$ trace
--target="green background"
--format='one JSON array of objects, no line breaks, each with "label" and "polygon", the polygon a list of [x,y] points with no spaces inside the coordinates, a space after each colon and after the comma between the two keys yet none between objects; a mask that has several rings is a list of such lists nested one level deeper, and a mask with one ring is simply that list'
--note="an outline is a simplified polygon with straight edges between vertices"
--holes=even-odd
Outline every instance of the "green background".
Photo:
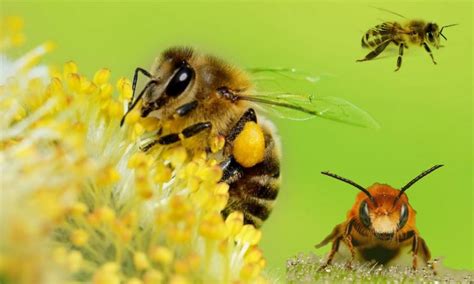
[{"label": "green background", "polygon": [[[241,67],[292,67],[316,74],[325,74],[316,89],[316,94],[343,97],[370,112],[383,127],[379,130],[362,129],[319,119],[301,122],[272,118],[278,127],[283,146],[282,172],[284,179],[277,205],[270,219],[263,228],[264,234],[261,245],[267,258],[269,273],[283,277],[286,259],[300,252],[315,252],[313,246],[329,233],[336,224],[342,222],[357,193],[354,188],[319,174],[321,170],[329,170],[352,179],[365,186],[380,182],[400,187],[424,170],[437,163],[447,165],[412,187],[408,192],[411,204],[417,211],[417,226],[430,248],[434,257],[442,257],[447,265],[456,268],[473,269],[473,169],[472,134],[473,128],[472,107],[472,2],[466,2],[337,2],[247,2],[243,3],[201,2],[197,3],[115,2],[2,2],[0,8],[3,15],[19,15],[25,18],[27,41],[24,51],[50,38],[59,46],[46,60],[59,64],[72,59],[78,63],[81,72],[90,75],[102,66],[112,69],[114,79],[124,76],[131,77],[135,66],[149,67],[154,57],[171,45],[186,44],[216,54]],[[360,47],[361,36],[367,29],[383,20],[403,20],[395,16],[370,7],[377,6],[396,11],[408,17],[435,21],[441,25],[456,23],[461,25],[445,30],[448,41],[445,48],[433,51],[438,64],[434,66],[423,48],[412,47],[406,51],[402,68],[395,74],[396,50],[388,51],[382,58],[371,62],[354,63],[368,52]],[[329,246],[316,252],[327,253]]]}]

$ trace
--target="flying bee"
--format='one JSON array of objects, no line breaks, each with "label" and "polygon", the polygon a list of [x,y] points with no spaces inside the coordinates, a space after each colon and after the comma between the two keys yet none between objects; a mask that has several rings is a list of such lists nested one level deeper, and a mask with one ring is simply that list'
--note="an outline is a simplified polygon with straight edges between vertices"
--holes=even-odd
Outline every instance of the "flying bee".
[{"label": "flying bee", "polygon": [[[158,131],[156,139],[146,145],[142,150],[146,151],[155,145],[168,145],[197,138],[199,147],[210,149],[210,137],[224,137],[225,141],[222,149],[218,151],[220,165],[223,171],[222,181],[229,184],[229,201],[223,212],[224,217],[233,211],[243,211],[245,223],[259,227],[268,217],[278,194],[280,179],[280,159],[279,140],[271,123],[258,115],[252,106],[268,106],[270,110],[284,110],[278,113],[287,115],[292,112],[305,114],[309,118],[314,116],[361,126],[372,126],[376,123],[367,113],[342,99],[330,97],[315,99],[309,96],[286,93],[273,93],[257,92],[253,86],[247,73],[211,55],[202,54],[190,48],[177,47],[166,50],[155,62],[150,71],[137,67],[132,83],[133,95],[126,112],[121,121],[121,126],[130,112],[141,102],[140,116],[158,118],[162,125],[169,125],[166,129]],[[303,78],[308,81],[306,76],[299,76],[293,69],[254,69],[249,72],[256,75],[266,74],[258,80],[264,81],[270,78]],[[139,72],[150,79],[135,99],[135,90]]]},{"label": "flying bee", "polygon": [[380,264],[386,264],[398,256],[402,248],[411,247],[413,269],[417,269],[417,258],[419,254],[422,258],[426,265],[431,257],[430,252],[426,243],[417,230],[415,222],[415,211],[410,205],[405,191],[422,178],[441,167],[443,165],[436,165],[423,172],[409,182],[399,190],[385,184],[375,183],[367,189],[360,185],[350,180],[328,172],[322,172],[322,174],[338,179],[355,187],[361,191],[356,197],[356,202],[348,212],[346,221],[336,226],[333,230],[321,243],[317,244],[315,248],[320,248],[332,241],[332,247],[326,262],[322,267],[323,268],[330,264],[339,248],[341,242],[347,246],[351,254],[351,258],[348,263],[349,268],[356,255],[360,260],[375,261]]},{"label": "flying bee", "polygon": [[[388,45],[393,44],[399,47],[398,57],[395,71],[398,71],[401,67],[404,50],[410,46],[423,46],[424,48],[429,54],[433,63],[437,64],[431,51],[430,46],[440,49],[440,36],[447,40],[443,33],[444,28],[455,26],[456,24],[446,25],[439,28],[439,25],[433,22],[428,22],[421,20],[406,20],[405,22],[401,23],[395,21],[391,22],[385,22],[370,29],[362,36],[361,44],[363,48],[367,48],[372,50],[362,59],[356,61],[358,62],[367,61],[376,57],[384,51]],[[380,9],[401,17],[406,18],[399,14],[384,9]]]}]

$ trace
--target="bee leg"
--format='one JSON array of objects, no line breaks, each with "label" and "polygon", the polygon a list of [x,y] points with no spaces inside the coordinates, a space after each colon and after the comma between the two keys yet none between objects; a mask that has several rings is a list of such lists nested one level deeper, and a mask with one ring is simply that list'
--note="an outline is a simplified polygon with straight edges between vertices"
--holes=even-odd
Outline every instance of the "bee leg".
[{"label": "bee leg", "polygon": [[351,258],[350,259],[347,263],[346,266],[348,269],[352,269],[352,263],[355,257],[355,252],[354,247],[352,242],[352,238],[351,234],[352,226],[353,221],[351,220],[347,226],[347,227],[344,234],[344,241],[348,247],[351,254]]},{"label": "bee leg", "polygon": [[245,111],[245,112],[240,118],[239,120],[230,131],[228,135],[226,137],[226,141],[228,142],[232,142],[238,135],[243,129],[246,123],[250,121],[257,122],[257,119],[255,111],[251,108],[250,108]]},{"label": "bee leg", "polygon": [[416,270],[417,268],[417,256],[418,252],[419,238],[417,234],[416,233],[413,237],[412,250],[412,258],[413,256],[412,262],[412,266],[413,270]]},{"label": "bee leg", "polygon": [[186,115],[196,108],[198,105],[198,104],[197,100],[194,100],[190,102],[182,105],[175,110],[176,114],[181,117]]},{"label": "bee leg", "polygon": [[372,59],[376,57],[385,50],[385,48],[389,45],[391,41],[389,40],[387,40],[379,45],[372,51],[365,56],[365,58],[355,61],[358,62],[367,61]]},{"label": "bee leg", "polygon": [[423,45],[425,49],[429,54],[431,58],[433,63],[436,65],[437,63],[435,60],[431,50],[426,42],[423,42]]},{"label": "bee leg", "polygon": [[223,172],[220,182],[225,182],[229,184],[230,184],[237,180],[242,176],[243,172],[243,167],[239,164],[235,160],[232,155],[219,164],[221,168],[222,168]]},{"label": "bee leg", "polygon": [[333,241],[331,250],[326,261],[318,270],[319,271],[323,270],[324,269],[331,264],[332,261],[336,252],[337,252],[339,248],[340,242],[342,239],[342,237],[338,237]]},{"label": "bee leg", "polygon": [[423,259],[425,263],[432,271],[434,275],[437,275],[437,272],[435,268],[435,265],[432,261],[430,264],[431,255],[430,251],[424,239],[420,237],[418,239],[421,250],[420,252]]},{"label": "bee leg", "polygon": [[395,72],[399,70],[401,66],[402,62],[403,53],[405,45],[402,43],[400,43],[399,50],[399,54],[397,60],[397,69],[396,67]]},{"label": "bee leg", "polygon": [[149,150],[152,147],[157,144],[163,145],[167,145],[175,143],[181,140],[181,138],[189,138],[203,131],[212,127],[211,122],[199,122],[183,129],[180,133],[173,133],[166,135],[162,136],[155,140],[142,147],[141,150],[145,152]]}]

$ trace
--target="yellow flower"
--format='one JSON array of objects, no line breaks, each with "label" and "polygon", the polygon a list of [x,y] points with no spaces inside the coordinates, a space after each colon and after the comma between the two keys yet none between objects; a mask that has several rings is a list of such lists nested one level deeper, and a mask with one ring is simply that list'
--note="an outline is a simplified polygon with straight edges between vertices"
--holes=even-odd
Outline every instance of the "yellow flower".
[{"label": "yellow flower", "polygon": [[[224,219],[220,212],[226,205],[228,198],[228,184],[219,183],[222,173],[216,161],[209,159],[203,151],[197,153],[181,144],[165,147],[158,146],[146,153],[139,150],[143,135],[155,132],[160,126],[156,119],[141,118],[138,112],[129,114],[122,129],[119,123],[132,92],[130,81],[122,76],[116,83],[110,81],[114,74],[108,69],[101,69],[90,79],[82,75],[76,63],[68,61],[60,72],[36,64],[42,55],[51,49],[51,44],[45,44],[10,65],[0,83],[0,110],[2,114],[0,125],[0,160],[2,205],[0,209],[0,221],[2,228],[0,254],[0,279],[18,283],[53,283],[69,281],[100,283],[209,283],[262,282],[261,272],[265,264],[261,251],[256,248],[262,233],[249,225],[244,226],[242,213],[234,212]],[[223,137],[216,137],[214,151],[223,147]],[[11,32],[4,41],[9,47],[14,46]],[[18,24],[11,24],[13,33]]]}]

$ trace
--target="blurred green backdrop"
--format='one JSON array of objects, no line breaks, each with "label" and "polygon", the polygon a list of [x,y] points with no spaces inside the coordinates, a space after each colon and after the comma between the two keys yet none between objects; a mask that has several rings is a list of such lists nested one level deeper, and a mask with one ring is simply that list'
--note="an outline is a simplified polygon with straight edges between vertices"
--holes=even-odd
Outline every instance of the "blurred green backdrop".
[{"label": "blurred green backdrop", "polygon": [[[300,252],[315,252],[313,246],[329,233],[335,224],[343,221],[358,192],[349,186],[320,175],[320,171],[329,170],[368,186],[377,181],[399,187],[424,170],[437,163],[447,165],[417,184],[408,193],[412,206],[417,210],[418,228],[430,247],[434,257],[442,257],[447,265],[456,268],[473,269],[473,190],[472,43],[472,2],[350,2],[226,2],[104,2],[100,3],[78,2],[1,1],[1,15],[19,15],[25,19],[27,40],[24,51],[50,38],[59,46],[46,60],[59,65],[71,59],[78,63],[81,72],[91,76],[98,68],[107,67],[112,70],[114,79],[123,76],[131,77],[135,66],[149,67],[153,59],[164,49],[172,45],[185,44],[216,54],[241,67],[294,67],[315,74],[325,74],[316,89],[316,94],[343,97],[370,112],[383,127],[378,131],[352,127],[318,119],[298,122],[273,118],[279,129],[283,146],[282,172],[284,179],[277,205],[269,221],[265,225],[262,246],[268,261],[268,272],[283,277],[286,259]],[[396,11],[408,17],[435,21],[441,25],[456,23],[461,25],[446,30],[445,34],[449,39],[445,48],[433,51],[438,63],[435,67],[423,49],[414,47],[406,50],[402,69],[395,74],[396,51],[389,52],[374,62],[354,63],[368,52],[360,47],[360,38],[367,29],[383,20],[402,20],[396,16],[369,7],[376,6]],[[326,253],[329,246],[316,253]]]}]

